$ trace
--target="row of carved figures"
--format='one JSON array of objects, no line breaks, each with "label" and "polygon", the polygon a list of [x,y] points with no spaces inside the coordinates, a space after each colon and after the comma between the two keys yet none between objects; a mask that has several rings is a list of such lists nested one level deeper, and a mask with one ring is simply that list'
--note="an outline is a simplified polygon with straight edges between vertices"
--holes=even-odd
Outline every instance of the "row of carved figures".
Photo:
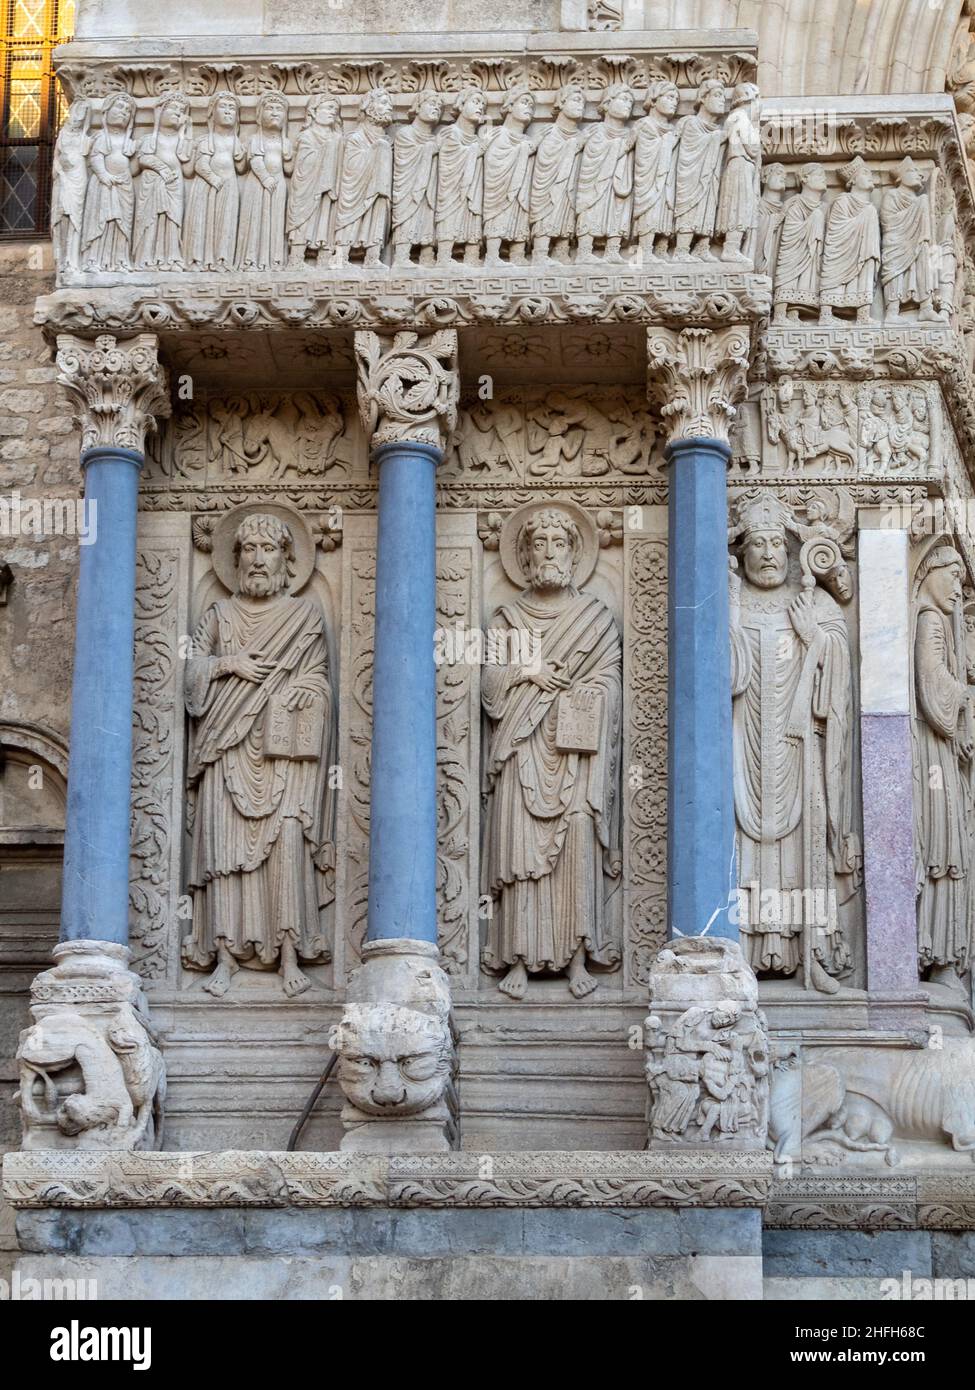
[{"label": "row of carved figures", "polygon": [[620,82],[607,87],[599,100],[600,123],[583,125],[588,93],[581,84],[566,84],[554,98],[554,119],[535,133],[536,96],[525,86],[504,95],[498,125],[487,124],[488,102],[481,88],[467,87],[454,94],[421,91],[391,141],[394,99],[383,87],[366,92],[355,127],[344,131],[339,100],[319,95],[308,101],[300,133],[290,138],[288,98],[270,91],[257,101],[255,133],[242,141],[240,101],[232,92],[217,93],[209,102],[205,135],[194,138],[188,97],[176,90],[156,98],[151,132],[135,139],[136,102],[123,92],[106,100],[100,129],[91,134],[92,104],[79,97],[70,108],[55,151],[53,226],[57,264],[65,271],[188,270],[266,271],[301,266],[311,259],[340,268],[354,259],[377,267],[389,247],[393,266],[500,263],[548,265],[602,256],[609,263],[712,256],[712,240],[721,238],[723,260],[749,262],[759,208],[758,87],[746,82],[728,92],[719,79],[707,79],[696,92],[693,113],[678,119],[679,89],[671,81],[654,81],[641,101],[646,115],[630,120],[641,99],[633,88]]},{"label": "row of carved figures", "polygon": [[871,323],[879,276],[886,320],[897,319],[906,310],[916,310],[919,321],[945,321],[952,307],[957,267],[950,226],[935,229],[925,172],[908,156],[897,166],[895,183],[883,191],[878,207],[872,198],[877,185],[876,172],[858,155],[839,170],[846,189],[827,204],[827,171],[821,163],[807,163],[798,172],[799,192],[786,199],[788,173],[782,164],[765,167],[755,261],[757,269],[774,275],[774,321],[784,323],[817,314],[822,324],[833,322],[836,313],[854,314],[858,323]]},{"label": "row of carved figures", "polygon": [[[239,965],[279,969],[289,995],[309,987],[299,965],[328,961],[335,860],[335,802],[328,778],[339,720],[323,614],[312,594],[296,597],[313,571],[315,543],[298,513],[288,523],[253,503],[227,515],[210,537],[215,566],[230,595],[205,612],[186,669],[185,702],[193,725],[188,780],[193,842],[188,879],[194,901],[192,929],[181,947],[185,966],[210,973],[205,989],[223,995]],[[497,608],[485,631],[479,692],[490,732],[483,752],[486,782],[480,890],[493,904],[481,962],[505,994],[521,999],[533,974],[564,973],[575,998],[593,992],[599,974],[620,965],[622,852],[620,738],[624,718],[621,632],[616,617],[587,585],[601,549],[597,523],[576,503],[544,499],[525,504],[503,522],[495,544],[514,595]],[[848,492],[823,489],[795,509],[764,489],[752,489],[736,498],[731,517],[730,618],[739,897],[736,918],[744,954],[756,974],[800,979],[808,989],[834,995],[852,982],[863,877],[856,742],[855,649],[848,616],[854,596],[855,507]],[[950,542],[940,538],[921,550],[912,582],[918,966],[930,983],[960,995],[968,989],[975,924],[974,650],[963,592],[965,564]],[[278,835],[277,806],[284,786],[288,802],[302,809],[289,837]],[[528,781],[542,763],[557,769],[541,802],[529,795]],[[252,735],[226,752],[225,721],[231,717]],[[444,660],[471,660],[468,639],[446,647]],[[247,792],[231,795],[244,758]],[[251,649],[276,653],[275,660],[254,665]],[[558,848],[542,853],[543,830]],[[267,828],[252,844],[256,822]]]}]

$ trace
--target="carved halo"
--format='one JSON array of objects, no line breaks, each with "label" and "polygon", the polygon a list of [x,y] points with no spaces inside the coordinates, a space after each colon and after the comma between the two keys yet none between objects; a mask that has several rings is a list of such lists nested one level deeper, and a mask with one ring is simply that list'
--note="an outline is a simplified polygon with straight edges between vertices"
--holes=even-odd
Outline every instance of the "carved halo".
[{"label": "carved halo", "polygon": [[316,548],[314,539],[304,518],[295,510],[282,504],[255,502],[237,507],[221,516],[214,527],[212,549],[213,568],[220,582],[232,593],[236,590],[236,569],[234,557],[234,547],[237,528],[247,515],[267,513],[274,515],[290,527],[294,543],[295,572],[290,581],[288,592],[295,594],[306,585],[314,569]]},{"label": "carved halo", "polygon": [[565,512],[577,525],[581,538],[581,546],[577,556],[573,574],[573,583],[578,589],[590,578],[596,566],[600,547],[596,523],[587,511],[576,503],[566,500],[547,499],[529,502],[518,508],[507,517],[502,526],[499,546],[501,563],[508,578],[520,590],[529,584],[529,577],[522,568],[518,553],[518,537],[525,522],[536,512],[554,510]]}]

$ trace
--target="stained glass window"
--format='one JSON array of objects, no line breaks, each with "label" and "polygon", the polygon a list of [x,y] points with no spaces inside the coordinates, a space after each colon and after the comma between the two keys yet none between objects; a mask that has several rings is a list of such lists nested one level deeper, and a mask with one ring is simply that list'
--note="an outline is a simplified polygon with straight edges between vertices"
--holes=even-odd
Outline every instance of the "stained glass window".
[{"label": "stained glass window", "polygon": [[0,238],[47,237],[50,208],[52,152],[63,105],[53,77],[52,49],[73,35],[75,0],[0,0]]}]

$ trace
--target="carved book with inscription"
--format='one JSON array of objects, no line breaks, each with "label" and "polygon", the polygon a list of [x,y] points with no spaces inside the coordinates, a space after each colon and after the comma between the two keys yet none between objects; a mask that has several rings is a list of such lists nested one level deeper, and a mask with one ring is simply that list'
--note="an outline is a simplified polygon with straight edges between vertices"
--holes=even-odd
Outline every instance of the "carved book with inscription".
[{"label": "carved book with inscription", "polygon": [[320,756],[324,731],[324,711],[321,701],[315,699],[303,709],[290,709],[285,706],[283,694],[271,696],[268,702],[265,723],[264,752],[266,757],[281,757],[295,759],[312,759]]},{"label": "carved book with inscription", "polygon": [[561,692],[558,699],[557,712],[556,746],[559,751],[595,753],[599,750],[602,713],[602,693],[600,689],[588,686],[578,686],[574,690]]}]

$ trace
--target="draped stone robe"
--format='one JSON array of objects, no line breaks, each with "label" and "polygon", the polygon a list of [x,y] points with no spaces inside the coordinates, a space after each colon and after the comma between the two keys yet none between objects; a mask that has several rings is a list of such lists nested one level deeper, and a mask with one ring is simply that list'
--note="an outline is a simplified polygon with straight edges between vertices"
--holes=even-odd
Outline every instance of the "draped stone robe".
[{"label": "draped stone robe", "polygon": [[335,238],[338,245],[367,248],[382,247],[388,234],[393,183],[393,149],[381,126],[366,121],[354,130],[345,140],[335,219]]},{"label": "draped stone robe", "polygon": [[532,149],[533,143],[531,136],[502,126],[495,131],[486,147],[484,158],[484,236],[522,243],[527,240],[529,231],[529,205]]},{"label": "draped stone robe", "polygon": [[572,687],[582,682],[602,692],[602,716],[598,752],[560,752],[556,747],[558,693],[541,691],[533,682],[515,682],[516,668],[488,662],[482,674],[482,701],[493,727],[485,770],[487,810],[482,892],[491,896],[494,905],[482,962],[488,970],[502,970],[521,958],[529,971],[564,971],[581,941],[591,963],[611,967],[621,956],[612,933],[608,898],[620,879],[604,879],[604,864],[618,874],[619,850],[621,706],[621,643],[616,623],[606,606],[595,597],[571,591],[571,600],[559,611],[544,606],[528,591],[496,612],[489,627],[506,642],[515,633],[525,642],[536,633],[543,662],[563,661]]},{"label": "draped stone robe", "polygon": [[[185,703],[196,722],[188,771],[192,841],[189,882],[194,897],[192,937],[184,944],[184,958],[203,968],[212,963],[222,940],[236,959],[275,967],[284,937],[289,934],[302,961],[328,960],[328,947],[321,925],[321,912],[333,898],[332,799],[327,789],[332,712],[324,622],[319,608],[304,599],[282,596],[254,604],[236,597],[215,603],[205,614],[193,637],[194,656],[187,663]],[[263,751],[269,698],[297,687],[312,693],[325,719],[319,758],[267,757]],[[265,680],[256,683],[235,675],[215,676],[219,658],[254,649],[275,668]]]},{"label": "draped stone robe", "polygon": [[543,136],[537,147],[532,174],[530,198],[530,222],[533,236],[560,239],[572,238],[575,227],[575,197],[579,159],[583,138],[577,130],[566,130],[556,121]]},{"label": "draped stone robe", "polygon": [[675,156],[677,144],[677,124],[658,112],[652,112],[635,123],[633,233],[635,237],[670,234],[674,228]]},{"label": "draped stone robe", "polygon": [[298,134],[295,143],[295,159],[288,198],[287,219],[289,239],[318,249],[331,247],[334,234],[334,212],[338,191],[343,139],[342,131],[312,124]]},{"label": "draped stone robe", "polygon": [[849,638],[843,614],[831,596],[818,587],[812,593],[821,634],[808,649],[795,633],[787,609],[795,595],[795,589],[758,590],[744,583],[740,625],[732,627],[734,781],[739,884],[749,891],[749,910],[738,924],[752,969],[792,974],[802,962],[802,933],[808,918],[813,917],[812,954],[833,975],[847,968],[850,956],[836,909],[852,896],[861,861],[859,842],[852,828],[852,694]]},{"label": "draped stone robe", "polygon": [[481,240],[483,205],[483,142],[478,132],[468,132],[455,123],[445,129],[439,138],[436,199],[436,241],[475,246]]},{"label": "draped stone robe", "polygon": [[933,237],[930,206],[927,196],[920,196],[909,188],[897,187],[886,190],[881,201],[880,219],[883,232],[882,249],[882,281],[887,295],[901,304],[913,302],[920,304],[931,298],[936,288],[931,252]]},{"label": "draped stone robe", "polygon": [[880,262],[880,227],[877,209],[865,194],[855,190],[838,196],[830,206],[826,226],[821,280],[823,306],[846,308],[868,307],[872,302],[877,270]]},{"label": "draped stone robe", "polygon": [[774,303],[813,308],[819,308],[821,261],[826,222],[826,208],[813,192],[803,191],[787,200],[782,218],[774,280]]},{"label": "draped stone robe", "polygon": [[922,601],[915,620],[914,659],[916,701],[914,725],[915,747],[915,837],[917,865],[919,957],[922,967],[955,965],[960,974],[970,965],[973,907],[969,876],[971,855],[966,818],[970,794],[964,785],[959,760],[958,744],[967,689],[960,681],[952,620],[933,605]]},{"label": "draped stone robe", "polygon": [[411,124],[400,127],[395,134],[392,214],[394,243],[406,242],[411,245],[432,246],[435,240],[434,218],[436,202],[436,161],[439,134],[434,130],[427,131]]},{"label": "draped stone robe", "polygon": [[588,136],[582,152],[577,190],[577,236],[624,238],[630,234],[633,182],[632,131],[625,129],[618,129],[604,123],[594,127]]},{"label": "draped stone robe", "polygon": [[720,125],[711,123],[698,114],[685,116],[679,123],[675,179],[675,229],[677,233],[709,236],[714,234],[720,187],[724,132]]}]

